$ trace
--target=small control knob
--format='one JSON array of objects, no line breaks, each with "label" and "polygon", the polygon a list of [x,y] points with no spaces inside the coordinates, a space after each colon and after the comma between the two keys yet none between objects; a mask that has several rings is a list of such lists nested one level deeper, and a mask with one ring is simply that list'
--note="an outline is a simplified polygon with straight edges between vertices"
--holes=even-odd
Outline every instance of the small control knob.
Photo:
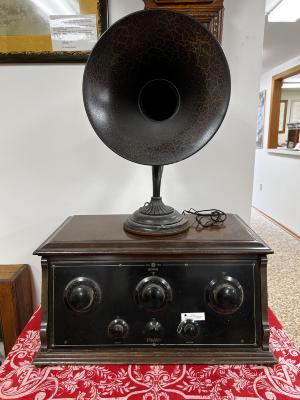
[{"label": "small control knob", "polygon": [[86,312],[90,310],[96,303],[100,301],[101,294],[100,289],[96,282],[91,279],[80,277],[69,282],[65,288],[64,292],[64,296],[65,302],[73,311],[80,312]]},{"label": "small control knob", "polygon": [[129,332],[129,327],[125,320],[117,318],[109,323],[108,328],[108,336],[114,339],[114,340],[118,340],[123,339],[127,337]]},{"label": "small control knob", "polygon": [[209,286],[208,293],[208,300],[209,304],[216,312],[226,314],[230,314],[238,310],[243,303],[244,295],[242,287],[239,282],[235,279],[228,276],[224,276],[223,280],[217,281],[212,281]]},{"label": "small control knob", "polygon": [[135,290],[135,298],[138,305],[142,306],[145,310],[153,312],[158,311],[164,308],[168,303],[172,301],[172,290],[170,286],[167,281],[160,277],[156,276],[153,276],[142,279],[144,280],[140,281]]},{"label": "small control knob", "polygon": [[163,335],[163,328],[160,322],[155,319],[153,319],[147,323],[145,327],[145,334],[148,340],[149,339],[151,341],[159,341]]},{"label": "small control knob", "polygon": [[198,337],[200,332],[200,328],[198,323],[194,321],[190,320],[185,320],[180,323],[178,329],[178,333],[184,338],[190,341],[192,341]]}]

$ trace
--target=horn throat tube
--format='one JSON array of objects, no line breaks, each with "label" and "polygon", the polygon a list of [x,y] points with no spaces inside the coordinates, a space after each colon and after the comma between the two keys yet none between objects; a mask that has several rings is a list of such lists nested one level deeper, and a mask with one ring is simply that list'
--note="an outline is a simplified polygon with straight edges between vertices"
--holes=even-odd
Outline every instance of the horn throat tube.
[{"label": "horn throat tube", "polygon": [[154,79],[147,82],[142,88],[139,93],[138,98],[138,105],[141,113],[150,119],[156,121],[164,121],[169,119],[176,115],[179,109],[180,103],[180,97],[179,92],[175,85],[168,80],[164,79]]}]

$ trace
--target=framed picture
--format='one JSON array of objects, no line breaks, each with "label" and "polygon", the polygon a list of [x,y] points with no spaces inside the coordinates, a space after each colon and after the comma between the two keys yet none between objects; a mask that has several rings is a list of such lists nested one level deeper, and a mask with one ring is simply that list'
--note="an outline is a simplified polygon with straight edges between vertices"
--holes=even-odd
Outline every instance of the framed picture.
[{"label": "framed picture", "polygon": [[0,0],[0,62],[4,63],[21,62],[80,62],[85,61],[98,38],[108,28],[108,0]]},{"label": "framed picture", "polygon": [[300,99],[298,100],[293,100],[291,104],[290,116],[289,121],[291,123],[299,123],[300,121]]},{"label": "framed picture", "polygon": [[258,149],[262,149],[263,147],[264,124],[265,114],[265,109],[266,91],[264,90],[259,93],[259,105],[258,110],[257,127],[256,144],[256,148]]},{"label": "framed picture", "polygon": [[145,9],[168,9],[177,11],[185,13],[189,15],[205,26],[217,39],[220,43],[222,40],[224,8],[224,0],[143,0],[145,4]]},{"label": "framed picture", "polygon": [[287,112],[288,100],[281,100],[280,103],[279,123],[278,133],[284,133],[286,128],[286,122]]}]

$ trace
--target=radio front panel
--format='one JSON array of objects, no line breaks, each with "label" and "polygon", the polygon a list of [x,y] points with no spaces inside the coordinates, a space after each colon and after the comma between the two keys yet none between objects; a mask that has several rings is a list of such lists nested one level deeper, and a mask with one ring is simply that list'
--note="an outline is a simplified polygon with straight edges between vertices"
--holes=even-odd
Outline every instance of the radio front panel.
[{"label": "radio front panel", "polygon": [[255,275],[257,266],[254,260],[219,260],[192,262],[161,262],[157,261],[141,262],[84,262],[71,260],[49,264],[49,293],[52,293],[52,305],[49,317],[52,321],[49,339],[51,348],[89,347],[156,346],[170,346],[174,345],[191,346],[257,346],[258,336],[256,320],[256,300]]}]

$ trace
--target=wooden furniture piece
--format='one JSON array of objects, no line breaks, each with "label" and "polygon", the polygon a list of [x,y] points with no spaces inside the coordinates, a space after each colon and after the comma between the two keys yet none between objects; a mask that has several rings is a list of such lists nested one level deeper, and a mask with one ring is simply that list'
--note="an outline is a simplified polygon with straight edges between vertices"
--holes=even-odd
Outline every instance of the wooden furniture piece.
[{"label": "wooden furniture piece", "polygon": [[15,265],[0,265],[0,322],[2,329],[2,334],[5,352],[7,355],[14,344],[18,336],[33,313],[31,284],[30,269],[29,265],[23,264],[19,264]]},{"label": "wooden furniture piece", "polygon": [[269,329],[267,311],[267,257],[272,251],[239,217],[230,214],[222,226],[198,230],[193,216],[188,216],[191,226],[187,232],[171,236],[151,237],[133,235],[124,231],[123,225],[128,215],[73,216],[68,219],[33,253],[42,256],[42,299],[41,348],[34,360],[35,365],[60,364],[152,363],[274,363],[275,359],[269,348]]},{"label": "wooden furniture piece", "polygon": [[145,4],[145,9],[169,9],[185,13],[194,18],[200,22],[208,28],[218,40],[220,42],[222,41],[223,21],[224,9],[223,0],[143,0]]},{"label": "wooden furniture piece", "polygon": [[296,144],[300,142],[300,122],[298,123],[291,123],[287,124],[288,128],[288,132],[287,147],[290,148],[294,148]]}]

